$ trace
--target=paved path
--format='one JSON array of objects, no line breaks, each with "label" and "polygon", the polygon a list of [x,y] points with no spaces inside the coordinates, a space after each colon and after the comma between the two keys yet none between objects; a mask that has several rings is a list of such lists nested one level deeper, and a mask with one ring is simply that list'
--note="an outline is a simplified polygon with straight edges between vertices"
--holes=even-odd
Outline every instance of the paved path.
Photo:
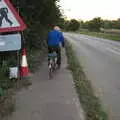
[{"label": "paved path", "polygon": [[80,106],[80,105],[74,86],[71,74],[70,73],[66,68],[67,66],[67,61],[65,55],[63,51],[63,58],[62,66],[60,70],[61,71],[56,71],[56,72],[53,79],[51,80],[48,79],[47,64],[47,62],[43,63],[42,67],[41,65],[38,71],[32,78],[32,84],[29,88],[28,90],[24,89],[22,89],[18,94],[17,92],[17,97],[16,110],[11,117],[4,119],[7,120],[84,120],[83,112]]},{"label": "paved path", "polygon": [[113,41],[100,38],[92,37],[86,35],[67,33],[65,33],[66,38],[73,44],[73,47],[84,69],[89,80],[91,80],[92,83],[104,104],[110,115],[112,120],[120,120],[120,42]]}]

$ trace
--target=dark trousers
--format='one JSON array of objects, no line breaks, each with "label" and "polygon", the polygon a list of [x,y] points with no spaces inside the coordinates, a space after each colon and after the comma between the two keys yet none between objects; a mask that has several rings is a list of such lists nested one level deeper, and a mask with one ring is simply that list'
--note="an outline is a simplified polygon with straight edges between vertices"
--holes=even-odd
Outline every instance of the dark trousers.
[{"label": "dark trousers", "polygon": [[48,46],[48,53],[51,53],[56,52],[57,54],[57,60],[58,58],[57,63],[60,67],[61,63],[61,50],[59,46],[58,47],[54,46]]}]

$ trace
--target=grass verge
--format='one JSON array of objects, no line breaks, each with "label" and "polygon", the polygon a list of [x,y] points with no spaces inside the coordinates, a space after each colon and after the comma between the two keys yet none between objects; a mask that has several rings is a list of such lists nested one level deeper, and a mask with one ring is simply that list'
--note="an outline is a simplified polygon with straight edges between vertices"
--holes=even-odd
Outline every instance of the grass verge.
[{"label": "grass verge", "polygon": [[15,109],[15,99],[13,99],[13,89],[7,89],[9,90],[4,90],[4,96],[0,97],[0,117],[1,119],[6,116],[11,115],[11,114]]},{"label": "grass verge", "polygon": [[79,96],[80,102],[82,103],[84,110],[86,114],[86,119],[89,120],[107,120],[107,115],[101,105],[100,101],[94,94],[94,92],[91,85],[90,81],[88,80],[87,79],[79,62],[76,55],[75,54],[75,53],[72,48],[72,46],[67,40],[66,43],[66,53],[68,60],[69,68],[72,73],[73,77],[77,92]]},{"label": "grass verge", "polygon": [[80,34],[86,34],[86,35],[98,37],[111,40],[120,41],[120,35],[112,34],[105,33],[95,32],[80,32]]}]

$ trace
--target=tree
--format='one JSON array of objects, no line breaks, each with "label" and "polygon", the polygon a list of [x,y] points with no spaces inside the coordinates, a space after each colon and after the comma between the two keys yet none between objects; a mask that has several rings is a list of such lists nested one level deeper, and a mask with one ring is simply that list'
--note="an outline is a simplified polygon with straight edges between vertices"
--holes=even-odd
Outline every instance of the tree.
[{"label": "tree", "polygon": [[100,31],[100,27],[101,28],[103,24],[103,20],[99,17],[98,18],[94,18],[94,19],[88,22],[88,29],[91,31]]},{"label": "tree", "polygon": [[103,28],[108,29],[120,29],[120,18],[117,20],[104,20],[104,23]]},{"label": "tree", "polygon": [[115,27],[116,29],[120,29],[120,17],[115,23]]},{"label": "tree", "polygon": [[103,28],[107,29],[111,29],[113,25],[113,22],[109,20],[104,20],[103,24],[104,22],[103,27]]},{"label": "tree", "polygon": [[15,1],[17,0],[11,0],[14,5],[17,9],[19,7],[20,14],[23,18],[28,27],[26,31],[25,32],[25,38],[27,47],[31,50],[32,49],[38,49],[42,47],[43,40],[46,39],[48,29],[50,28],[51,30],[52,25],[57,24],[61,16],[60,9],[58,5],[56,4],[58,0],[21,0]]},{"label": "tree", "polygon": [[69,30],[75,31],[79,29],[80,25],[80,24],[77,20],[73,19],[69,22],[68,29]]}]

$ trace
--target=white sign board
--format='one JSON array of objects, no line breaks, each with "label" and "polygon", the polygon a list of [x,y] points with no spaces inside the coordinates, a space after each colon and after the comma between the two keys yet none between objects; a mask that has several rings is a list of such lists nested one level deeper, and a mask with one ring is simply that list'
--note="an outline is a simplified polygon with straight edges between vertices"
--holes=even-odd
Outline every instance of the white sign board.
[{"label": "white sign board", "polygon": [[21,48],[21,35],[19,34],[13,34],[9,35],[0,35],[0,51],[11,51],[20,50]]}]

